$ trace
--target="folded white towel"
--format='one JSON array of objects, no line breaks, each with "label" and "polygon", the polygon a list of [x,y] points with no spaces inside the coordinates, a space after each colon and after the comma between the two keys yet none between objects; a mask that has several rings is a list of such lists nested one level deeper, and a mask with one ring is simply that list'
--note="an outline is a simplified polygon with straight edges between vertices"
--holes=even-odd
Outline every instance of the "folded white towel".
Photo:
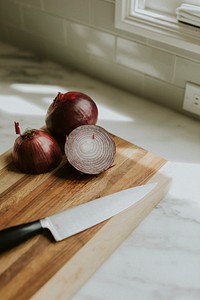
[{"label": "folded white towel", "polygon": [[186,23],[192,25],[199,27],[200,27],[200,21],[198,22],[181,16],[178,16],[177,19],[178,21]]},{"label": "folded white towel", "polygon": [[183,22],[200,27],[200,6],[192,5],[184,3],[182,5],[176,9],[177,20]]}]

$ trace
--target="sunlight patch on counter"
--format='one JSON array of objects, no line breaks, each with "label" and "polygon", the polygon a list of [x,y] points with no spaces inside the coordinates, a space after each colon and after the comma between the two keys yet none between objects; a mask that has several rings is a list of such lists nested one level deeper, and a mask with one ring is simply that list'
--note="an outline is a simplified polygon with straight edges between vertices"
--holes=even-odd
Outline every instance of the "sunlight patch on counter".
[{"label": "sunlight patch on counter", "polygon": [[[5,85],[1,87],[0,103],[0,110],[1,110],[9,114],[13,114],[42,116],[46,114],[47,109],[51,103],[52,103],[58,92],[65,93],[69,91],[68,89],[60,86],[54,85],[40,84],[14,83],[9,85]],[[98,120],[101,121],[131,122],[134,122],[133,118],[114,110],[114,109],[102,104],[95,101],[97,105],[99,113]]]},{"label": "sunlight patch on counter", "polygon": [[55,95],[59,92],[66,92],[66,89],[62,88],[64,87],[53,85],[35,84],[27,84],[15,83],[10,85],[11,89],[13,89],[19,92],[24,93],[44,94],[50,94]]},{"label": "sunlight patch on counter", "polygon": [[98,105],[99,112],[99,116],[98,119],[101,120],[107,120],[123,122],[133,122],[133,118],[131,118],[125,115],[115,111],[114,110],[104,106],[100,104],[96,104]]},{"label": "sunlight patch on counter", "polygon": [[1,95],[0,98],[0,110],[1,110],[9,114],[18,114],[23,115],[21,114],[28,115],[44,115],[45,112],[46,114],[46,110],[41,108],[42,107],[37,106],[37,103],[30,102],[22,99],[21,97],[12,95]]}]

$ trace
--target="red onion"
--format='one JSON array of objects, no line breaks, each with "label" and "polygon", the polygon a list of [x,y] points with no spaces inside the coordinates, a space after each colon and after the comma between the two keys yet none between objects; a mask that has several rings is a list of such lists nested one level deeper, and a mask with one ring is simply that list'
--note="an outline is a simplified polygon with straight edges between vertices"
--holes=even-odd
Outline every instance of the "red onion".
[{"label": "red onion", "polygon": [[21,172],[31,174],[36,174],[48,172],[52,170],[57,167],[60,163],[62,158],[62,153],[60,148],[56,140],[48,133],[43,130],[32,129],[25,131],[22,135],[20,132],[19,123],[15,121],[15,128],[16,134],[20,134],[20,135],[15,141],[13,148],[12,155],[13,163]]},{"label": "red onion", "polygon": [[65,153],[70,164],[79,171],[83,173],[90,174],[98,174],[106,170],[113,164],[116,151],[116,146],[114,141],[109,133],[103,128],[99,126],[95,125],[82,125],[73,130],[68,136],[66,140],[65,147]]},{"label": "red onion", "polygon": [[46,125],[49,131],[57,138],[65,142],[66,136],[74,129],[79,126],[83,125],[87,125],[96,124],[98,116],[98,109],[94,101],[87,95],[83,93],[79,92],[72,91],[65,93],[58,93],[53,102],[49,107],[47,112],[46,119]]}]

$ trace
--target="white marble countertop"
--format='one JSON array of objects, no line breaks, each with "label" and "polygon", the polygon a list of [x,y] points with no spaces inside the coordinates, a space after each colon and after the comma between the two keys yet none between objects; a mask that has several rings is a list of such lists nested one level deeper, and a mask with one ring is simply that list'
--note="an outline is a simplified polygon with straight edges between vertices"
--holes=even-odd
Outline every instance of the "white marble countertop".
[{"label": "white marble countertop", "polygon": [[13,121],[19,121],[23,129],[43,126],[47,108],[58,91],[76,90],[86,93],[94,99],[99,108],[99,124],[115,134],[148,150],[164,157],[169,161],[162,169],[173,178],[171,189],[168,194],[160,203],[126,240],[120,246],[72,299],[77,300],[111,300],[132,299],[143,300],[200,300],[200,156],[200,125],[199,121],[191,119],[175,112],[93,79],[70,69],[66,69],[51,62],[38,60],[34,55],[5,44],[0,43],[0,154],[12,146],[16,137],[14,132]]}]

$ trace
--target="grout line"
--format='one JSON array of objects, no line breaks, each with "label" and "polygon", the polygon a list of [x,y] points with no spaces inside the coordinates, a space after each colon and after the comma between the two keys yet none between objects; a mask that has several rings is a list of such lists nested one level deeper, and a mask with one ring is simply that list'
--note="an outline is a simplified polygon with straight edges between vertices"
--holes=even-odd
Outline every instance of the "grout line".
[{"label": "grout line", "polygon": [[42,11],[45,11],[44,6],[44,1],[42,0],[40,0],[40,6]]},{"label": "grout line", "polygon": [[68,43],[68,31],[70,30],[67,30],[68,25],[68,21],[64,19],[62,21],[63,30],[64,40],[64,44],[67,45]]},{"label": "grout line", "polygon": [[177,56],[175,55],[174,61],[174,65],[173,70],[172,77],[170,81],[170,83],[173,83],[171,84],[175,83],[175,76],[176,72],[177,60]]},{"label": "grout line", "polygon": [[24,27],[24,21],[23,8],[23,4],[21,3],[19,3],[19,7],[20,21],[20,29],[24,30],[25,25]]}]

